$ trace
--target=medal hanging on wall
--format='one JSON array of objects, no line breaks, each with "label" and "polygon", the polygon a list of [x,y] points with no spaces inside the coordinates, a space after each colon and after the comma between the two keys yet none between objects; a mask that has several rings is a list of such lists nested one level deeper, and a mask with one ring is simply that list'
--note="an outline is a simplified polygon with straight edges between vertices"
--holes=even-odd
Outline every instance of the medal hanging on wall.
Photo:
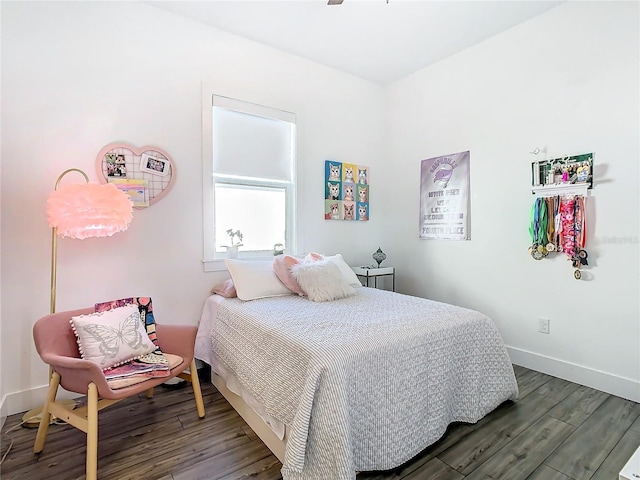
[{"label": "medal hanging on wall", "polygon": [[586,243],[586,218],[585,197],[581,196],[566,195],[562,197],[537,198],[531,208],[529,231],[532,243],[528,250],[530,255],[536,260],[540,260],[552,252],[565,253],[571,262],[574,269],[574,278],[581,279],[582,275],[580,268],[588,264],[588,254],[585,249]]},{"label": "medal hanging on wall", "polygon": [[586,221],[585,198],[581,196],[576,198],[575,203],[575,212],[574,216],[575,224],[574,226],[576,251],[572,258],[572,264],[575,269],[573,277],[579,280],[582,277],[580,267],[588,265],[588,254],[585,249],[586,245]]},{"label": "medal hanging on wall", "polygon": [[547,229],[547,238],[548,242],[546,245],[547,252],[551,253],[557,250],[557,232],[558,228],[557,223],[557,212],[559,204],[559,197],[549,197],[545,199],[547,204],[547,219],[548,224]]},{"label": "medal hanging on wall", "polygon": [[586,221],[585,198],[581,196],[567,196],[562,198],[560,206],[561,232],[561,243],[562,251],[567,254],[568,258],[572,263],[574,269],[574,278],[579,280],[582,276],[580,269],[581,266],[588,265],[588,254],[585,249],[586,243]]},{"label": "medal hanging on wall", "polygon": [[548,243],[547,233],[548,225],[548,212],[546,199],[542,198],[537,198],[533,205],[531,210],[529,231],[532,240],[532,244],[529,248],[530,255],[536,260],[540,260],[549,254],[547,247]]}]

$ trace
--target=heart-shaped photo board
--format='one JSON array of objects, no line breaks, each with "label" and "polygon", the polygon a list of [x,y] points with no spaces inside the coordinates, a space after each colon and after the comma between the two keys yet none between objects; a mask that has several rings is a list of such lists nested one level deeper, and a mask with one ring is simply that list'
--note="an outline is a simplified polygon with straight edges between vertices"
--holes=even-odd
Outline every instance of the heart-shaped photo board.
[{"label": "heart-shaped photo board", "polygon": [[169,155],[163,149],[153,146],[146,146],[138,148],[124,143],[112,143],[102,148],[96,159],[96,169],[100,183],[113,183],[120,189],[129,195],[135,208],[145,208],[157,202],[168,193],[176,179],[176,173],[175,166]]}]

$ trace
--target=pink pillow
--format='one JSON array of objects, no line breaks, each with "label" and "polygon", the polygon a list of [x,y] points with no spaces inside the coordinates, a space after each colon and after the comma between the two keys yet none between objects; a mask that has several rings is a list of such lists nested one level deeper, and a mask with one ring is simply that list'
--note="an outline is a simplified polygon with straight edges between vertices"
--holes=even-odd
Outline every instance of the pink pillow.
[{"label": "pink pillow", "polygon": [[301,262],[297,259],[289,255],[279,255],[274,258],[273,267],[274,272],[280,281],[291,291],[301,296],[305,296],[305,293],[291,273],[291,268]]},{"label": "pink pillow", "polygon": [[232,279],[228,279],[216,286],[211,290],[211,293],[219,295],[226,298],[232,298],[237,297],[237,294],[234,283]]}]

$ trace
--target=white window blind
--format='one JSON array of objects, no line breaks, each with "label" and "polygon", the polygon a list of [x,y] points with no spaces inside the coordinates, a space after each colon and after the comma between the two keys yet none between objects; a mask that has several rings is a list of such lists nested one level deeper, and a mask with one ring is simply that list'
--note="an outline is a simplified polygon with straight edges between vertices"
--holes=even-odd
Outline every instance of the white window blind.
[{"label": "white window blind", "polygon": [[271,256],[275,243],[283,243],[286,252],[295,252],[295,163],[296,121],[295,114],[281,110],[217,95],[210,94],[208,107],[203,99],[203,153],[205,236],[205,270],[218,270],[208,265],[226,257],[224,246],[230,244],[227,229],[241,230],[243,234],[243,245],[240,249],[240,258]]},{"label": "white window blind", "polygon": [[292,181],[292,152],[293,130],[295,126],[295,116],[290,113],[217,96],[213,96],[213,163],[214,175],[219,176],[249,177],[288,182]]}]

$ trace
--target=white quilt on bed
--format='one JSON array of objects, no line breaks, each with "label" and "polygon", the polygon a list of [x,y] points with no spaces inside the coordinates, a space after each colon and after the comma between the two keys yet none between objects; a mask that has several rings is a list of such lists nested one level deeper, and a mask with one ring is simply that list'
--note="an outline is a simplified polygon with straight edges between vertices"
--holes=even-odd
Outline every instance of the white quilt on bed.
[{"label": "white quilt on bed", "polygon": [[506,400],[517,398],[518,391],[513,369],[499,333],[490,319],[475,311],[418,298],[375,289],[359,288],[355,297],[325,303],[314,303],[304,297],[290,296],[243,302],[235,298],[220,302],[212,334],[213,354],[265,408],[266,412],[290,427],[282,473],[285,480],[331,480],[354,479],[356,471],[385,470],[400,465],[440,438],[452,421],[475,422]]}]

